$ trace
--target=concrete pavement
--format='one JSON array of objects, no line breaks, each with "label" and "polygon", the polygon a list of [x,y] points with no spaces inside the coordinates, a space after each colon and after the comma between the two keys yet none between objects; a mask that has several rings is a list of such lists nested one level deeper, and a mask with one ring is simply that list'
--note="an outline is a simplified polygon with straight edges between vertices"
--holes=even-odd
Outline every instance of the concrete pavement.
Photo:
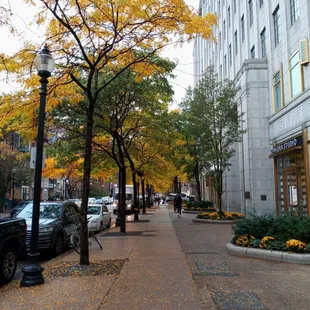
[{"label": "concrete pavement", "polygon": [[45,285],[29,288],[19,288],[16,280],[0,290],[0,309],[33,309],[147,309],[156,310],[189,309],[193,310],[234,309],[295,309],[304,310],[309,309],[310,297],[308,293],[309,267],[293,264],[230,256],[225,247],[231,238],[231,225],[197,224],[192,222],[193,214],[183,214],[179,219],[172,209],[173,208],[161,205],[152,216],[152,211],[148,209],[148,215],[140,215],[141,222],[127,222],[127,235],[118,234],[119,228],[115,227],[101,233],[98,237],[104,248],[102,252],[94,242],[90,249],[92,274],[87,271],[90,267],[80,269],[78,263],[79,256],[74,252],[70,251],[45,265]]}]

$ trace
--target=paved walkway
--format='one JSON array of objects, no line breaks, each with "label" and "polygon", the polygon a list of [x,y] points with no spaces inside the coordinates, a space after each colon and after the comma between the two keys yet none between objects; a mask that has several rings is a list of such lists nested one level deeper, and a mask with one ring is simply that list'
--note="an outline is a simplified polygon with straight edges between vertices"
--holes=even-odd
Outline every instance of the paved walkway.
[{"label": "paved walkway", "polygon": [[[0,290],[0,309],[24,310],[49,309],[125,309],[171,310],[176,309],[206,310],[221,309],[245,309],[296,309],[303,310],[310,309],[309,276],[310,267],[241,257],[230,256],[224,247],[231,238],[231,225],[196,224],[192,223],[193,214],[183,214],[181,218],[169,207],[163,205],[153,213],[149,210],[148,215],[140,215],[141,221],[127,223],[127,235],[118,234],[119,228],[113,228],[100,234],[99,238],[105,248],[102,252],[94,243],[90,250],[92,264],[115,264],[109,273],[94,269],[94,275],[79,276],[72,266],[76,266],[79,256],[74,252],[70,251],[45,265],[45,285],[29,288],[18,288],[18,282],[13,282]],[[70,274],[61,270],[72,270]]]}]

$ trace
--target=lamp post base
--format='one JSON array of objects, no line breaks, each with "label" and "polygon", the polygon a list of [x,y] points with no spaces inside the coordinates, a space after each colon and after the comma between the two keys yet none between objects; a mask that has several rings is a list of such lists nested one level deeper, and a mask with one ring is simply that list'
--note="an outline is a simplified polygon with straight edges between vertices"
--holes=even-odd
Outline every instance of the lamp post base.
[{"label": "lamp post base", "polygon": [[22,268],[23,276],[21,280],[20,285],[21,287],[25,287],[39,285],[44,283],[44,279],[42,273],[44,269],[39,263],[39,253],[35,253],[37,254],[28,254],[29,258],[28,263]]}]

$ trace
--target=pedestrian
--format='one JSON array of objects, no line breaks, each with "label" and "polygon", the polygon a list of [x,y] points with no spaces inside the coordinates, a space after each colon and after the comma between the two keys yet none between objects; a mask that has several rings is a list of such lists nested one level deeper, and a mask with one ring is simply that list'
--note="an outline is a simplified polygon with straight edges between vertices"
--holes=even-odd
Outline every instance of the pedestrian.
[{"label": "pedestrian", "polygon": [[174,206],[176,210],[177,208],[178,216],[179,217],[181,216],[182,204],[182,199],[180,194],[176,194],[178,195],[174,198]]}]

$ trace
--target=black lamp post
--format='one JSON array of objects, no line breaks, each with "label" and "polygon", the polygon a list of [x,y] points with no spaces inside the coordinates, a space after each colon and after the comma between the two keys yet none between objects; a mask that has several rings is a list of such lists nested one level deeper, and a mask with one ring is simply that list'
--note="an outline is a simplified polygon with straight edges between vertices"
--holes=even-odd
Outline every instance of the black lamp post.
[{"label": "black lamp post", "polygon": [[42,284],[44,283],[44,279],[42,275],[43,268],[39,263],[38,243],[39,223],[41,192],[42,167],[43,157],[44,133],[45,110],[48,78],[50,75],[54,68],[54,61],[46,45],[45,45],[42,51],[35,57],[35,65],[39,75],[41,84],[40,91],[40,103],[38,125],[36,159],[35,167],[34,188],[33,211],[32,217],[31,236],[30,252],[28,255],[28,262],[22,269],[23,273],[23,277],[21,281],[21,286],[32,286]]}]

